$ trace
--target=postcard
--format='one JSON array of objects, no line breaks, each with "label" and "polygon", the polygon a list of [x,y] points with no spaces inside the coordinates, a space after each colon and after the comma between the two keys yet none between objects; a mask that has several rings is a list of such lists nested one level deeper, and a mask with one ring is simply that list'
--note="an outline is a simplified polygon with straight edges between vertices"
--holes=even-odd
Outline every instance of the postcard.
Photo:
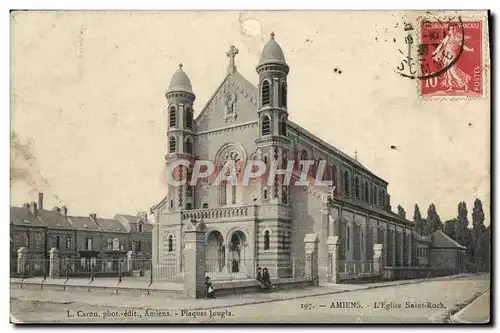
[{"label": "postcard", "polygon": [[32,11],[11,11],[10,319],[12,323],[212,323],[311,323],[352,324],[389,323],[490,324],[491,232],[490,143],[491,95],[490,24],[488,11]]}]

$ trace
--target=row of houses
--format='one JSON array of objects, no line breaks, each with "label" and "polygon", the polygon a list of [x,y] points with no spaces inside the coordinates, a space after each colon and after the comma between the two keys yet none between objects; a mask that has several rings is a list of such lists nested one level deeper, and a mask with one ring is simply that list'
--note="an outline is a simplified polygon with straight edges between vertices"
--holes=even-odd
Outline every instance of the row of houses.
[{"label": "row of houses", "polygon": [[16,271],[18,252],[19,248],[25,248],[29,261],[34,262],[36,267],[43,267],[42,262],[49,258],[49,251],[53,248],[58,249],[60,262],[70,262],[73,269],[76,263],[86,266],[92,263],[105,262],[115,266],[117,261],[132,257],[136,259],[150,259],[152,251],[152,224],[148,220],[147,212],[141,212],[136,215],[117,214],[112,218],[103,218],[94,213],[84,216],[74,216],[69,213],[67,206],[55,207],[50,210],[44,210],[43,193],[39,193],[37,202],[26,203],[21,207],[10,207],[10,236],[11,270]]}]

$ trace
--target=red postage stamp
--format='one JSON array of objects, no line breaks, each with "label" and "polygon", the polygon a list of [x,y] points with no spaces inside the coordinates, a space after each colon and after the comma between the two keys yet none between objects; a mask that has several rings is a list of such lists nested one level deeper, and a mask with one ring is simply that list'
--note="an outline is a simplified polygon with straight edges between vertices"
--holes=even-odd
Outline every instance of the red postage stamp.
[{"label": "red postage stamp", "polygon": [[457,96],[468,97],[482,97],[484,92],[484,82],[482,57],[483,47],[483,20],[469,20],[455,19],[444,21],[429,21],[423,20],[420,25],[421,33],[421,43],[418,50],[421,66],[420,94],[424,97],[436,96],[445,97],[453,97]]}]

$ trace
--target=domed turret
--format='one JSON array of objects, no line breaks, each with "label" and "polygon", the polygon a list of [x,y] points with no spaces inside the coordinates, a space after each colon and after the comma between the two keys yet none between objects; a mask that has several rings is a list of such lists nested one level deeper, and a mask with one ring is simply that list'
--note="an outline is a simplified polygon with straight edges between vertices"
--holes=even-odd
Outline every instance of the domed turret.
[{"label": "domed turret", "polygon": [[189,78],[183,70],[182,68],[182,64],[179,64],[179,68],[174,74],[170,82],[170,84],[167,93],[174,92],[186,92],[192,94],[193,95],[191,82]]},{"label": "domed turret", "polygon": [[265,46],[262,52],[258,66],[271,63],[278,64],[282,64],[286,65],[284,54],[279,44],[274,39],[275,34],[272,32],[270,35],[270,40]]}]

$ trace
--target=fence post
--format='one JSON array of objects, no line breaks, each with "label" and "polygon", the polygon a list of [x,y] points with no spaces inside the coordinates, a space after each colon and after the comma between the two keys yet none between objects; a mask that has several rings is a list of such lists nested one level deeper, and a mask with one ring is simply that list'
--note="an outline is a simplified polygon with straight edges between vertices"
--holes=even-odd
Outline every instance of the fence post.
[{"label": "fence post", "polygon": [[305,245],[306,265],[305,269],[306,271],[306,276],[310,277],[314,285],[319,285],[318,264],[318,245],[319,241],[316,234],[306,234],[304,241]]},{"label": "fence post", "polygon": [[122,263],[121,259],[116,259],[118,262],[118,271],[119,283],[123,282],[122,281]]},{"label": "fence post", "polygon": [[205,284],[206,264],[205,239],[206,225],[201,221],[196,221],[192,219],[185,220],[184,242],[185,244],[184,252],[185,258],[185,277],[184,286],[187,298],[198,298],[205,297]]},{"label": "fence post", "polygon": [[375,244],[374,247],[373,266],[373,273],[382,275],[383,266],[383,256],[384,258],[383,251],[383,244]]},{"label": "fence post", "polygon": [[50,259],[49,260],[49,277],[52,278],[59,278],[59,251],[57,248],[52,248],[49,252]]},{"label": "fence post", "polygon": [[48,276],[47,271],[47,261],[44,256],[43,258],[42,256],[42,262],[43,268],[44,280],[47,279]]},{"label": "fence post", "polygon": [[152,259],[149,260],[150,266],[150,285],[154,284],[153,283],[153,263]]},{"label": "fence post", "polygon": [[93,282],[94,280],[94,270],[95,268],[94,263],[91,262],[90,273],[90,281]]},{"label": "fence post", "polygon": [[328,253],[330,260],[328,270],[328,282],[336,283],[340,283],[339,266],[340,261],[339,259],[340,249],[339,244],[340,246],[340,241],[338,236],[330,236],[327,240],[327,247]]},{"label": "fence post", "polygon": [[17,262],[17,273],[24,276],[26,273],[26,266],[28,254],[28,249],[25,247],[20,247],[17,252],[18,253]]},{"label": "fence post", "polygon": [[133,254],[134,254],[132,250],[130,251],[128,251],[126,255],[126,261],[125,270],[131,274],[132,276],[134,268],[133,262],[134,264],[134,259],[135,259]]}]

